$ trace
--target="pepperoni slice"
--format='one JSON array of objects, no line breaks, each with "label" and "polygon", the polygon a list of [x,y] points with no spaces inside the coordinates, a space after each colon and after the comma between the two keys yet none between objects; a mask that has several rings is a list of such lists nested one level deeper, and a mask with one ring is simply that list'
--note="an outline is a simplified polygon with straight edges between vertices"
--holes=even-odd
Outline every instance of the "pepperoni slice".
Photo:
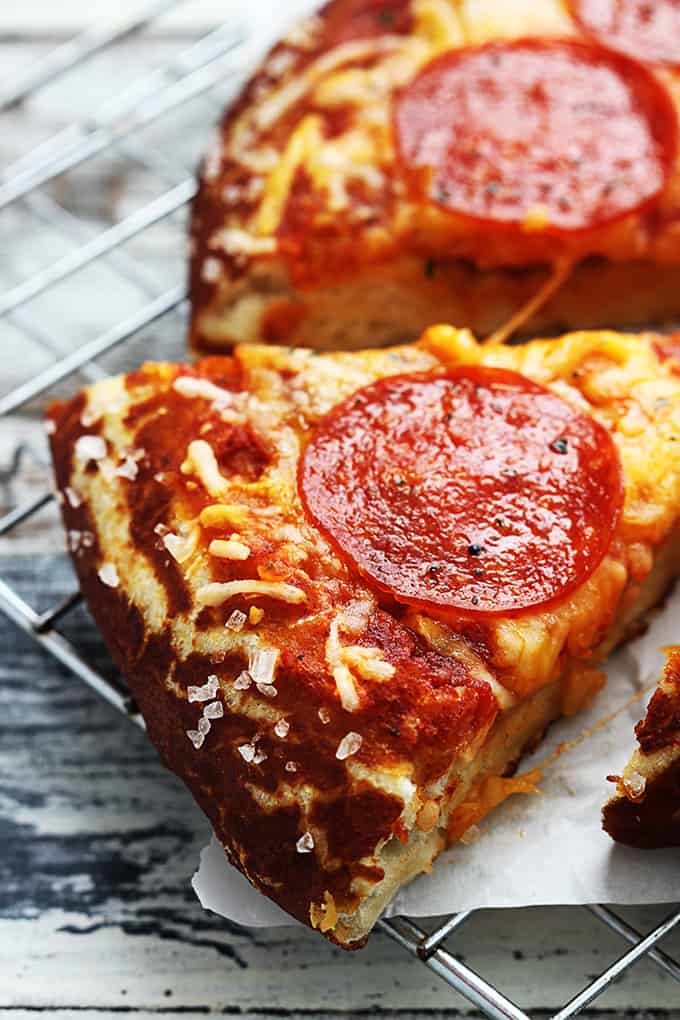
[{"label": "pepperoni slice", "polygon": [[413,22],[411,11],[411,0],[337,0],[322,11],[325,23],[324,37],[327,46],[332,46],[358,39],[372,38],[389,34],[406,34],[411,30]]},{"label": "pepperoni slice", "polygon": [[624,496],[618,454],[608,430],[548,390],[514,372],[482,366],[464,366],[443,374],[424,373],[387,377],[360,390],[331,411],[319,425],[300,460],[299,487],[307,513],[343,556],[381,589],[407,604],[473,614],[515,613],[565,597],[594,571],[609,548]]},{"label": "pepperoni slice", "polygon": [[416,192],[454,213],[516,227],[530,220],[553,232],[582,230],[608,223],[643,206],[658,196],[671,173],[677,148],[677,119],[668,93],[651,72],[627,57],[582,42],[535,39],[446,52],[426,66],[398,97],[393,114],[399,158]]},{"label": "pepperoni slice", "polygon": [[610,47],[635,58],[655,64],[680,66],[680,3],[676,0],[571,0],[572,13],[582,29]]}]

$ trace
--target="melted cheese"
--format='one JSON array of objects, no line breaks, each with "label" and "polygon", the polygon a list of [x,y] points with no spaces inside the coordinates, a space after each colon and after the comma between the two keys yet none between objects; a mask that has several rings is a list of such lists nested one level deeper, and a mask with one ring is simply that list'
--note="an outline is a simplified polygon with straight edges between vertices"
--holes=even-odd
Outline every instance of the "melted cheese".
[{"label": "melted cheese", "polygon": [[476,785],[465,800],[452,813],[449,820],[448,834],[450,842],[457,842],[471,826],[476,824],[494,809],[512,795],[520,793],[524,794],[537,793],[541,774],[541,769],[534,769],[526,774],[514,777],[489,776]]},{"label": "melted cheese", "polygon": [[322,144],[322,123],[320,117],[311,115],[304,118],[292,134],[277,166],[267,181],[264,196],[252,226],[256,234],[267,235],[275,233],[279,226],[296,172]]},{"label": "melted cheese", "polygon": [[324,900],[322,904],[310,903],[310,920],[312,927],[324,932],[331,930],[335,927],[338,919],[338,913],[334,898],[331,893],[326,890],[324,893]]}]

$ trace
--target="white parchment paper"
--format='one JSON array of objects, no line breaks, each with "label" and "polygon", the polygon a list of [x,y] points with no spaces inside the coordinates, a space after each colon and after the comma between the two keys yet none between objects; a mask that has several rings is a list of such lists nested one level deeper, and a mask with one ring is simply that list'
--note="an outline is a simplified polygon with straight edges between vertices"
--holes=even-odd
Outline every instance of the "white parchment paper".
[{"label": "white parchment paper", "polygon": [[[547,760],[560,743],[579,740],[545,768],[538,795],[515,795],[480,824],[481,838],[471,845],[459,844],[440,856],[431,874],[421,876],[399,893],[387,913],[428,917],[465,909],[555,904],[616,903],[659,903],[680,901],[680,850],[639,851],[614,844],[601,828],[600,809],[613,790],[605,776],[621,771],[634,745],[633,725],[642,715],[664,663],[663,646],[680,642],[680,589],[655,617],[647,634],[617,653],[607,668],[608,683],[587,712],[555,724],[536,753],[522,763],[521,772]],[[214,839],[202,852],[200,866],[192,884],[203,906],[246,926],[291,924],[291,918],[257,891],[228,863],[220,844]],[[632,696],[644,690],[644,696],[631,702]]]}]

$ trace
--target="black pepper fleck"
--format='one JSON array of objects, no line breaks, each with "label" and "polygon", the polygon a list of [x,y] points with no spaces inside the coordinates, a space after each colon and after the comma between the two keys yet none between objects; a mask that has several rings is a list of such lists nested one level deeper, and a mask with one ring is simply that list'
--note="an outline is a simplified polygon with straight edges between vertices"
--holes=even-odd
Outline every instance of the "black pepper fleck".
[{"label": "black pepper fleck", "polygon": [[437,265],[435,259],[429,258],[425,261],[424,268],[424,274],[426,278],[433,278],[436,272]]},{"label": "black pepper fleck", "polygon": [[550,448],[555,452],[559,454],[566,454],[568,451],[568,442],[566,438],[560,437],[554,441],[550,444]]},{"label": "black pepper fleck", "polygon": [[473,595],[471,600],[472,604],[476,606],[479,602],[479,600],[478,596],[474,595]]},{"label": "black pepper fleck", "polygon": [[484,551],[482,546],[478,544],[474,543],[468,546],[468,554],[473,557],[477,557],[481,555]]}]

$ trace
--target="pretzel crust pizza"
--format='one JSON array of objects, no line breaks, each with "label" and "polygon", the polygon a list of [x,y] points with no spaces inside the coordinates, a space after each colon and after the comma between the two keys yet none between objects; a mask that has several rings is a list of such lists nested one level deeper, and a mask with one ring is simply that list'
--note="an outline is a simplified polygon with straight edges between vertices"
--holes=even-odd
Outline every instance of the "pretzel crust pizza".
[{"label": "pretzel crust pizza", "polygon": [[680,313],[680,182],[678,152],[680,93],[680,9],[674,0],[547,0],[539,4],[518,0],[335,0],[295,27],[274,47],[224,117],[205,159],[192,219],[191,258],[192,346],[201,351],[217,350],[238,341],[292,343],[323,349],[347,349],[412,340],[433,321],[451,321],[480,334],[657,322]]},{"label": "pretzel crust pizza", "polygon": [[70,550],[87,602],[132,691],[163,761],[187,783],[235,865],[255,886],[296,917],[345,947],[359,946],[394,893],[510,794],[535,789],[536,775],[512,777],[514,767],[556,717],[578,711],[604,683],[598,665],[615,645],[636,632],[680,569],[680,379],[654,337],[581,332],[520,347],[480,346],[469,332],[439,325],[410,346],[331,354],[261,345],[188,365],[156,364],[95,384],[49,412],[54,468]]}]

